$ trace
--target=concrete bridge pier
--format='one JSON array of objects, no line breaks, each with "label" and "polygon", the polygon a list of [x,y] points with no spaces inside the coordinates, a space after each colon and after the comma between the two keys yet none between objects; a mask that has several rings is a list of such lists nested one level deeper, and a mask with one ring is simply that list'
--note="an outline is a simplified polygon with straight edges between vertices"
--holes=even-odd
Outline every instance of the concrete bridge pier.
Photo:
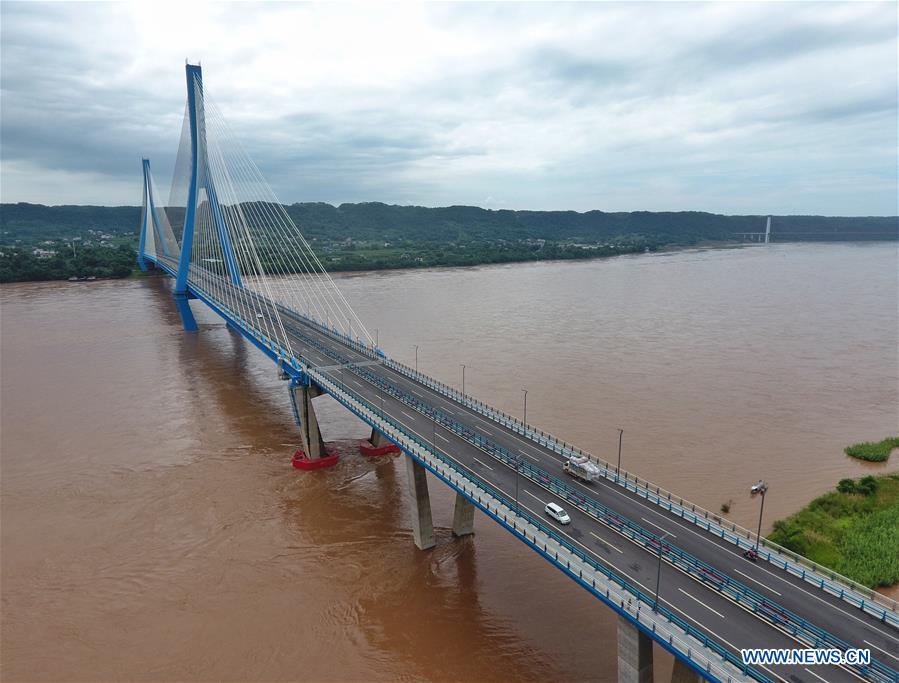
[{"label": "concrete bridge pier", "polygon": [[312,383],[306,385],[302,384],[292,384],[291,391],[296,420],[301,429],[301,438],[303,451],[309,460],[317,460],[326,455],[324,443],[312,403],[313,398],[321,395],[320,389]]},{"label": "concrete bridge pier", "polygon": [[303,470],[313,470],[336,465],[340,456],[336,453],[329,453],[325,446],[311,399],[322,394],[321,388],[306,379],[291,380],[290,393],[295,421],[300,428],[302,449],[296,451],[292,463],[295,468]]},{"label": "concrete bridge pier", "polygon": [[453,534],[458,537],[473,534],[474,513],[475,509],[474,504],[467,499],[458,492],[456,492],[453,523]]},{"label": "concrete bridge pier", "polygon": [[359,447],[360,453],[368,457],[375,457],[400,452],[400,448],[377,429],[372,428],[370,438],[360,442]]},{"label": "concrete bridge pier", "polygon": [[380,448],[393,445],[391,441],[381,432],[374,428],[372,428],[369,440],[374,448]]},{"label": "concrete bridge pier", "polygon": [[406,455],[406,462],[408,493],[412,522],[413,538],[416,546],[422,550],[430,549],[436,545],[432,519],[431,509],[425,468],[410,456]]},{"label": "concrete bridge pier", "polygon": [[653,683],[653,648],[651,639],[630,622],[622,617],[618,619],[618,683]]},{"label": "concrete bridge pier", "polygon": [[679,659],[675,658],[671,679],[671,683],[700,683],[702,680],[701,676],[693,669]]}]

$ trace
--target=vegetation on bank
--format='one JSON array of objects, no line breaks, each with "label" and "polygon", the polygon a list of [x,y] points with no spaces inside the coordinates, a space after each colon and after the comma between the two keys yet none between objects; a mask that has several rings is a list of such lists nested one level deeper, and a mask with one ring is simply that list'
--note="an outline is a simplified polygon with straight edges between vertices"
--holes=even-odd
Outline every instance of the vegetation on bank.
[{"label": "vegetation on bank", "polygon": [[899,473],[877,477],[869,476],[858,480],[846,479],[840,481],[836,490],[817,498],[797,513],[776,523],[768,539],[869,587],[886,586],[899,582]]},{"label": "vegetation on bank", "polygon": [[[506,240],[450,243],[432,242],[405,242],[399,246],[355,242],[327,247],[323,249],[313,246],[326,269],[332,272],[408,268],[451,267],[535,261],[587,259],[656,250],[667,243],[637,235],[619,236],[609,243],[595,244],[575,244],[544,241],[525,241],[511,242]],[[264,249],[261,256],[264,266],[269,258]]]},{"label": "vegetation on bank", "polygon": [[[726,215],[695,211],[670,212],[536,211],[493,210],[470,206],[428,207],[390,205],[376,202],[334,205],[319,202],[286,204],[285,208],[309,241],[337,244],[346,240],[398,243],[406,240],[413,242],[466,243],[484,241],[546,240],[557,243],[604,243],[619,235],[652,236],[666,243],[694,243],[698,241],[734,239],[737,233],[764,232],[766,216]],[[0,206],[0,244],[5,245],[13,240],[36,235],[68,239],[89,228],[108,233],[117,232],[136,234],[142,207],[51,206],[23,203],[5,203]],[[899,240],[899,221],[895,217],[772,216],[772,231],[775,241],[820,240]],[[173,226],[179,222],[178,210],[168,210]]]},{"label": "vegetation on bank", "polygon": [[[409,245],[402,249],[390,249],[352,243],[328,249],[318,255],[326,269],[332,272],[447,266],[462,266],[547,260],[584,259],[656,250],[656,243],[640,237],[621,237],[613,244],[596,245],[483,243],[458,245],[433,243]],[[92,277],[101,278],[128,277],[136,264],[137,241],[125,239],[117,247],[107,246],[72,247],[70,243],[43,239],[37,247],[33,245],[0,248],[0,282],[51,280]],[[284,267],[283,261],[275,257],[270,248],[263,243],[259,251],[262,266],[268,272],[280,272]]]},{"label": "vegetation on bank", "polygon": [[[765,216],[729,216],[700,212],[510,211],[464,206],[433,208],[372,203],[356,204],[295,203],[284,207],[299,227],[326,268],[334,272],[379,269],[469,265],[564,259],[585,259],[708,242],[741,241],[739,234],[764,231]],[[127,277],[133,265],[141,207],[50,206],[22,203],[0,205],[0,281],[63,279],[74,277]],[[840,218],[807,216],[773,217],[774,241],[899,239],[895,217]],[[264,265],[272,261],[280,237],[259,235],[256,244]],[[177,236],[183,219],[183,208],[165,209]],[[130,266],[126,269],[119,248],[131,250]]]},{"label": "vegetation on bank", "polygon": [[893,449],[899,448],[899,437],[888,437],[878,442],[862,442],[854,444],[845,448],[844,452],[848,455],[856,458],[874,462],[879,462],[886,461]]},{"label": "vegetation on bank", "polygon": [[64,280],[72,278],[118,278],[131,276],[136,263],[136,248],[124,243],[116,247],[108,246],[86,247],[74,252],[68,248],[52,249],[42,249],[38,256],[30,250],[20,250],[0,249],[0,282],[40,281],[47,280]]}]

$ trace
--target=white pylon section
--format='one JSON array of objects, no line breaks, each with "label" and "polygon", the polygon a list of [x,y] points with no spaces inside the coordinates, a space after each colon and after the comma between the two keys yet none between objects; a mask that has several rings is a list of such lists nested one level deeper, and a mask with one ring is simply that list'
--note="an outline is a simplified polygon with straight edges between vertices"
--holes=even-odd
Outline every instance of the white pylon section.
[{"label": "white pylon section", "polygon": [[[282,317],[286,308],[316,322],[333,332],[368,346],[374,346],[374,341],[282,204],[278,200],[256,165],[244,151],[210,98],[205,85],[198,85],[194,91],[198,119],[203,130],[197,142],[197,192],[189,280],[204,288],[206,294],[243,321],[249,321],[282,348],[291,348]],[[181,150],[171,193],[180,203],[189,193],[181,190],[189,175],[178,169],[190,156]],[[182,144],[190,145],[190,136],[182,135]]]},{"label": "white pylon section", "polygon": [[143,187],[143,194],[141,226],[141,238],[142,256],[156,260],[157,256],[155,231],[152,220],[151,211],[150,184],[146,175],[149,171],[145,167],[145,181]]},{"label": "white pylon section", "polygon": [[144,172],[140,244],[141,256],[155,260],[165,259],[170,260],[172,264],[176,264],[180,252],[180,248],[173,231],[166,212],[157,203],[158,192],[150,168],[149,160],[143,160]]}]

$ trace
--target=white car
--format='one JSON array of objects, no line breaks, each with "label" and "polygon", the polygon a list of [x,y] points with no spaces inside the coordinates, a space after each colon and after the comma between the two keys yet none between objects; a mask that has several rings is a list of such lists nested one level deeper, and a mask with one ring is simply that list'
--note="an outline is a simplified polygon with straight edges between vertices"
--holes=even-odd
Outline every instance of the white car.
[{"label": "white car", "polygon": [[569,516],[565,511],[565,510],[555,503],[548,503],[545,507],[545,512],[551,517],[561,524],[564,525],[570,524],[571,520]]}]

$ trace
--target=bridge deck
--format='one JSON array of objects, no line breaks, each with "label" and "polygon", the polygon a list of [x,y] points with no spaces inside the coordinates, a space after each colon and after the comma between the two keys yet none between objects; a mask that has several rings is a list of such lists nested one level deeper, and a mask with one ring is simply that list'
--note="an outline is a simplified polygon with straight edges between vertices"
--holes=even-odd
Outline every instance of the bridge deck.
[{"label": "bridge deck", "polygon": [[[854,646],[872,648],[872,656],[899,663],[899,632],[863,612],[851,613],[849,607],[832,596],[771,565],[748,563],[735,547],[603,479],[589,486],[572,479],[573,484],[626,518],[668,534],[671,542],[738,581],[747,582],[774,601]],[[310,364],[371,402],[428,443],[436,437],[435,446],[511,498],[515,496],[515,471],[455,434],[428,418],[359,376],[352,368],[335,368],[333,359],[305,340],[308,336],[361,364],[371,359],[304,323],[298,316],[284,319],[294,350]],[[801,647],[798,642],[704,584],[666,564],[659,598],[708,634],[733,649],[736,654],[744,647]],[[638,584],[648,593],[654,593],[658,559],[652,554],[523,476],[518,481],[520,506],[535,515],[544,517],[543,506],[552,500],[565,508],[573,522],[564,527],[546,518],[548,523],[596,559]],[[428,404],[452,413],[456,420],[478,434],[521,455],[547,471],[562,477],[562,459],[559,455],[421,384],[381,364],[367,369],[404,388]],[[815,682],[815,676],[799,667],[770,667],[769,673],[785,680]],[[854,674],[835,667],[819,667],[814,671],[829,681],[853,680]]]},{"label": "bridge deck", "polygon": [[[689,523],[693,511],[666,512],[657,494],[640,489],[636,495],[605,479],[588,486],[563,474],[558,445],[540,434],[504,422],[501,415],[381,356],[351,339],[369,333],[329,277],[315,253],[246,154],[236,145],[215,105],[205,97],[201,66],[186,64],[188,103],[179,159],[190,159],[190,175],[183,177],[186,193],[182,234],[177,237],[167,211],[157,211],[148,160],[144,160],[144,202],[138,264],[155,263],[176,278],[177,304],[186,329],[197,329],[185,294],[195,294],[281,367],[294,383],[315,382],[357,415],[397,440],[415,459],[610,607],[690,666],[713,680],[755,679],[811,683],[859,678],[877,683],[899,683],[899,622],[894,611],[879,611],[887,625],[872,617],[871,595],[836,585],[837,598],[825,591],[825,581],[817,571],[809,572],[820,589],[808,582],[806,569],[799,566],[800,579],[774,567],[775,558],[757,565],[742,559],[738,549],[713,535],[720,527],[704,530]],[[749,647],[799,648],[808,646],[872,648],[876,660],[868,667],[755,667],[749,672],[739,664],[739,649]],[[545,503],[559,502],[572,517],[571,525],[559,526],[542,514]],[[665,560],[659,602],[653,596],[660,558]],[[337,323],[332,332],[311,318]],[[749,534],[729,540],[745,544]]]},{"label": "bridge deck", "polygon": [[[654,534],[668,533],[667,542],[710,566],[716,575],[729,577],[853,647],[872,649],[872,656],[894,673],[899,662],[899,630],[767,562],[751,563],[744,559],[736,547],[604,478],[588,485],[563,474],[561,455],[461,403],[357,350],[337,336],[326,333],[300,315],[279,306],[294,356],[302,363],[376,407],[435,448],[511,499],[517,495],[522,510],[540,519],[573,544],[652,596],[655,590],[658,555],[556,495],[551,489],[516,473],[516,469],[427,415],[435,407],[484,443],[495,444],[577,489],[585,500],[593,500]],[[805,648],[806,644],[790,635],[789,626],[779,627],[726,596],[714,585],[667,563],[663,566],[659,601],[738,656],[742,647]],[[771,679],[801,683],[860,679],[857,672],[833,666],[817,667],[759,666]],[[572,519],[571,525],[560,526],[543,514],[543,505],[553,501],[564,507]],[[384,382],[415,398],[416,407],[384,390]],[[206,276],[192,270],[193,281],[202,289]],[[238,295],[259,300],[260,295],[243,289]],[[170,261],[161,263],[171,273],[177,265]]]}]

